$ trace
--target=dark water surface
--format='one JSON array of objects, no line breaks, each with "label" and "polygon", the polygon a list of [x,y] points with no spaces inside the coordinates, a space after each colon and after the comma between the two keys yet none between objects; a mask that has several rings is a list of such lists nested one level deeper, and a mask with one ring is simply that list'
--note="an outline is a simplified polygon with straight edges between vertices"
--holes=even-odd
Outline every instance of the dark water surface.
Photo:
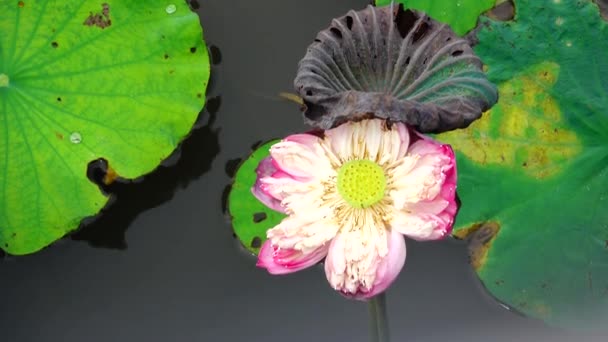
[{"label": "dark water surface", "polygon": [[[291,91],[297,64],[318,30],[326,27],[332,17],[341,15],[351,8],[364,8],[368,0],[282,0],[242,1],[199,0],[199,10],[207,41],[216,57],[209,94],[210,101],[199,126],[184,144],[180,157],[173,157],[173,167],[165,167],[138,183],[113,187],[118,199],[101,218],[78,233],[37,254],[21,258],[7,257],[0,260],[0,340],[9,342],[44,341],[80,342],[111,341],[291,341],[368,341],[367,304],[344,299],[329,288],[321,267],[282,277],[271,276],[255,267],[255,259],[238,247],[222,209],[221,196],[230,179],[226,171],[236,158],[247,156],[253,143],[304,129],[297,106],[278,98],[278,92]],[[464,244],[456,241],[417,243],[408,241],[408,258],[404,270],[388,294],[390,322],[394,341],[596,341],[604,340],[570,334],[508,311],[486,294],[468,264]]]}]

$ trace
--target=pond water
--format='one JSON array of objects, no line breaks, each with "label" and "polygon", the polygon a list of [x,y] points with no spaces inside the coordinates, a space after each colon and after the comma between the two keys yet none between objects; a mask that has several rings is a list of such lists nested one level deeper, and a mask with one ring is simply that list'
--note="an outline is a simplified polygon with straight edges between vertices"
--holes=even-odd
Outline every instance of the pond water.
[{"label": "pond water", "polygon": [[[3,301],[0,311],[0,330],[3,341],[148,341],[358,341],[368,341],[367,304],[343,299],[328,286],[321,266],[284,277],[271,276],[255,267],[255,258],[243,251],[233,237],[228,220],[223,211],[222,197],[238,158],[246,157],[254,143],[305,129],[297,106],[278,97],[279,92],[290,91],[298,62],[318,30],[325,28],[333,17],[341,15],[351,8],[364,8],[368,0],[242,1],[200,0],[198,4],[207,42],[213,49],[215,60],[207,110],[203,112],[200,124],[167,166],[133,184],[119,184],[113,187],[116,199],[103,216],[77,233],[36,254],[25,257],[3,257],[0,261],[0,291]],[[448,240],[434,243],[408,242],[408,258],[403,272],[388,293],[390,325],[394,341],[550,341],[597,340],[590,336],[576,336],[507,310],[486,294],[467,262],[466,248],[463,242]]]}]

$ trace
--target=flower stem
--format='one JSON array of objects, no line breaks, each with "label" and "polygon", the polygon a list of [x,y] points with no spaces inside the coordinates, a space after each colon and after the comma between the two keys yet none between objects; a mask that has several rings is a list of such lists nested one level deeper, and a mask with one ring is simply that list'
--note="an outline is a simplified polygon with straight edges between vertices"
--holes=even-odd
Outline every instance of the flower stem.
[{"label": "flower stem", "polygon": [[386,301],[385,292],[372,297],[369,301],[370,325],[370,334],[372,342],[389,342],[390,340],[387,316],[386,305]]}]

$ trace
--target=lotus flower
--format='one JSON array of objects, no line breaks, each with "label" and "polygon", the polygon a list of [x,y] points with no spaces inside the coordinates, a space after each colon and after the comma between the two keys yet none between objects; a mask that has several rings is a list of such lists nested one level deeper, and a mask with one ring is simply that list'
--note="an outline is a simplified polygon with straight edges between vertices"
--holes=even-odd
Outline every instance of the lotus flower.
[{"label": "lotus flower", "polygon": [[404,264],[406,255],[405,236],[417,240],[439,240],[451,232],[457,205],[455,201],[456,185],[456,171],[454,154],[450,146],[441,144],[412,130],[402,123],[392,123],[378,118],[355,122],[348,122],[319,134],[298,134],[289,136],[271,147],[270,156],[261,162],[257,170],[258,178],[252,190],[255,196],[269,207],[289,215],[279,224],[267,232],[267,239],[260,251],[257,265],[268,270],[271,274],[285,274],[301,270],[314,265],[325,259],[325,273],[331,286],[347,297],[364,300],[383,292],[396,278]]}]

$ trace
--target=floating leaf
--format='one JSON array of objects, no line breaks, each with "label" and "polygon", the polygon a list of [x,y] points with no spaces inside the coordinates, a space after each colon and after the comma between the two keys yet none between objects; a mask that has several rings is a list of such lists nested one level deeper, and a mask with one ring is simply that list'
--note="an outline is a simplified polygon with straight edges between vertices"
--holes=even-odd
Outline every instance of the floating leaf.
[{"label": "floating leaf", "polygon": [[228,199],[228,207],[232,222],[234,232],[245,248],[257,255],[262,244],[266,239],[266,231],[275,226],[285,217],[285,215],[268,208],[254,197],[251,190],[256,181],[256,169],[261,160],[269,156],[269,148],[279,140],[275,140],[266,143],[255,150],[251,155],[239,168],[236,174]]},{"label": "floating leaf", "polygon": [[87,164],[103,157],[118,175],[125,178],[134,178],[151,171],[172,152],[180,141],[190,130],[205,101],[205,91],[209,74],[209,61],[198,18],[182,0],[176,4],[158,0],[141,1],[127,0],[101,4],[96,1],[4,1],[0,3],[0,135],[0,247],[13,255],[35,252],[76,228],[83,218],[96,214],[107,203],[107,198],[87,177]]},{"label": "floating leaf", "polygon": [[[418,10],[426,13],[433,18],[440,22],[449,24],[458,35],[462,35],[476,27],[479,15],[491,8],[495,5],[496,0],[398,0],[394,2],[403,4],[407,8]],[[376,0],[376,6],[382,6],[389,5],[395,0]]]},{"label": "floating leaf", "polygon": [[595,5],[588,1],[566,0],[554,1],[518,0],[515,5],[518,10],[514,22],[484,21],[478,36],[479,44],[475,50],[488,66],[488,77],[499,85],[500,98],[497,105],[467,129],[439,135],[439,139],[452,144],[457,152],[459,172],[458,190],[462,205],[457,221],[455,235],[469,240],[473,265],[487,288],[500,300],[529,315],[543,319],[552,324],[577,328],[604,328],[608,320],[608,210],[608,134],[608,30]]},{"label": "floating leaf", "polygon": [[481,61],[476,57],[466,41],[456,36],[447,25],[436,22],[420,12],[406,10],[400,5],[377,8],[371,6],[359,12],[351,11],[344,16],[333,20],[330,27],[320,32],[300,64],[295,83],[296,90],[303,99],[306,106],[305,119],[309,124],[325,129],[330,128],[345,121],[371,115],[404,122],[424,132],[439,132],[466,126],[496,102],[496,89],[486,78],[481,69]]}]

